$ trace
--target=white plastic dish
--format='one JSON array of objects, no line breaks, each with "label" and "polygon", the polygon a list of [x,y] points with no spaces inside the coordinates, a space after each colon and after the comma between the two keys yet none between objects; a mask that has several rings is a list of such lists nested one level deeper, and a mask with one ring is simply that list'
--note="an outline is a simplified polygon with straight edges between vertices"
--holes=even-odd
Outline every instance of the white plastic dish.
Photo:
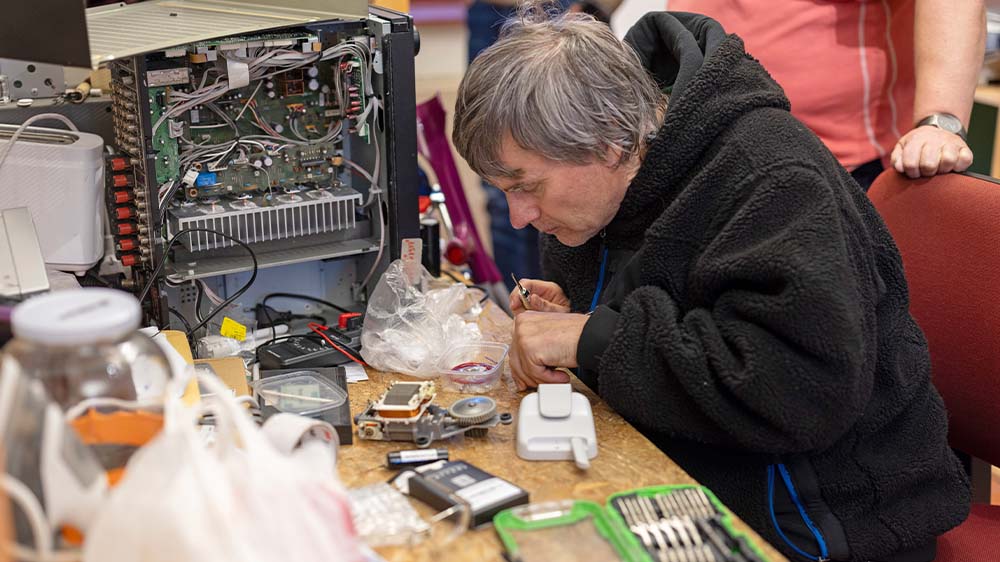
[{"label": "white plastic dish", "polygon": [[303,370],[265,378],[254,383],[254,391],[263,398],[265,404],[272,406],[280,411],[305,416],[316,414],[342,405],[348,398],[343,390],[314,371]]}]

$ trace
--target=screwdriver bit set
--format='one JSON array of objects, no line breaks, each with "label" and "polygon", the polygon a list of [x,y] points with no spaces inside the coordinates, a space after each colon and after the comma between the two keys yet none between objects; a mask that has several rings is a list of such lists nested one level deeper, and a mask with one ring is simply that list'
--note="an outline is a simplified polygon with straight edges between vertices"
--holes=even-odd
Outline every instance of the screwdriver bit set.
[{"label": "screwdriver bit set", "polygon": [[730,518],[708,489],[697,486],[666,486],[641,489],[614,495],[610,500],[612,516],[617,516],[631,532],[632,538],[638,541],[647,555],[657,562],[764,562],[765,558],[746,538],[733,531]]}]

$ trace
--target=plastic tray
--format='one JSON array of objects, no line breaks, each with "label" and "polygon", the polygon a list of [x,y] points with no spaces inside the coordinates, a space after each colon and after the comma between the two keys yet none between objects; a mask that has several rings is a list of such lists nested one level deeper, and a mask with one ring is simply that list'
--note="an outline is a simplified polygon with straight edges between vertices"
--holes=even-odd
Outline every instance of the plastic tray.
[{"label": "plastic tray", "polygon": [[497,386],[507,357],[509,346],[501,343],[487,342],[473,343],[454,347],[445,352],[438,360],[438,368],[444,389],[466,393],[486,393]]},{"label": "plastic tray", "polygon": [[255,382],[253,386],[256,393],[263,398],[265,403],[283,412],[307,416],[335,408],[343,404],[347,399],[347,393],[315,371],[303,370],[266,378]]}]

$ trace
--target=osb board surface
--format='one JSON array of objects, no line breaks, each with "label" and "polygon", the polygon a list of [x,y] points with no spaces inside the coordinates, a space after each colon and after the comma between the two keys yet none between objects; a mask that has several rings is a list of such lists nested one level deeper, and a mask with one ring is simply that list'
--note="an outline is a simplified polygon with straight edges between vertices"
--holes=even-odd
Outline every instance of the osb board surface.
[{"label": "osb board surface", "polygon": [[[529,491],[533,502],[570,499],[590,500],[603,505],[609,495],[622,490],[655,485],[696,483],[693,479],[611,409],[583,384],[574,379],[574,388],[589,399],[593,409],[599,452],[588,471],[578,470],[572,462],[529,462],[516,457],[515,423],[490,429],[487,436],[480,438],[459,438],[432,445],[448,448],[451,460],[465,460],[497,476],[504,478]],[[491,527],[480,530],[467,532],[449,545],[442,545],[443,529],[435,529],[435,536],[413,547],[378,548],[378,552],[389,562],[487,561],[502,560],[502,547]],[[341,478],[347,487],[356,487],[388,480],[395,473],[384,467],[388,451],[412,448],[405,443],[393,442],[361,441],[355,435],[355,444],[341,448],[338,464]],[[376,399],[393,380],[414,380],[409,377],[388,375],[369,370],[370,381],[350,385],[349,391],[352,413],[360,412],[372,400]],[[489,395],[496,400],[500,411],[516,415],[518,404],[524,395],[504,383]],[[465,395],[439,390],[435,403],[446,406]],[[760,539],[756,539],[773,562],[786,560]],[[737,522],[737,527],[757,538],[742,522]]]}]

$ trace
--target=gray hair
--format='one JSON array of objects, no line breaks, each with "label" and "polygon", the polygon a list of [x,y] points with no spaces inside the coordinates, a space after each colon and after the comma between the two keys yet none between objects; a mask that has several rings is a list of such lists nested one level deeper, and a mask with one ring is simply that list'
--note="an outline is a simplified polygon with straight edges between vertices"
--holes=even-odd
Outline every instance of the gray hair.
[{"label": "gray hair", "polygon": [[631,47],[618,40],[608,26],[587,15],[578,13],[554,14],[541,3],[521,6],[518,16],[506,23],[498,42],[481,53],[470,66],[459,88],[455,112],[453,140],[458,151],[478,174],[486,178],[516,178],[519,172],[503,164],[499,154],[503,140],[508,133],[520,147],[556,161],[583,164],[607,160],[609,148],[621,152],[615,167],[641,156],[648,138],[658,130],[666,99]]}]

